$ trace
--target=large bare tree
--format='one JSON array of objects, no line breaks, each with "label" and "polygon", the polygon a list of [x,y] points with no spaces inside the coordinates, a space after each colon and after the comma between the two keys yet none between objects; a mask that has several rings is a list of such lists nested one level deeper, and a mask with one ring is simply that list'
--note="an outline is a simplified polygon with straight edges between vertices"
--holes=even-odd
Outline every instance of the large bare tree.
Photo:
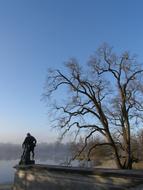
[{"label": "large bare tree", "polygon": [[[75,157],[80,155],[83,150],[87,147],[89,138],[98,134],[103,140],[99,143],[92,144],[91,148],[88,145],[88,152],[87,157],[90,157],[90,153],[98,146],[111,146],[115,161],[118,168],[127,169],[131,169],[134,158],[132,153],[131,140],[131,133],[136,133],[138,128],[142,125],[143,98],[142,94],[143,90],[143,70],[137,61],[135,56],[130,55],[130,53],[126,52],[118,56],[113,51],[108,45],[104,44],[97,50],[93,56],[91,56],[87,64],[83,65],[79,64],[76,59],[70,59],[65,65],[66,70],[61,71],[59,70],[49,70],[45,91],[45,97],[50,97],[57,100],[52,106],[55,108],[53,116],[53,127],[57,126],[63,130],[63,136],[69,131],[75,132],[75,139],[80,133],[85,134],[85,141],[84,145]],[[52,102],[51,98],[49,101]]]}]

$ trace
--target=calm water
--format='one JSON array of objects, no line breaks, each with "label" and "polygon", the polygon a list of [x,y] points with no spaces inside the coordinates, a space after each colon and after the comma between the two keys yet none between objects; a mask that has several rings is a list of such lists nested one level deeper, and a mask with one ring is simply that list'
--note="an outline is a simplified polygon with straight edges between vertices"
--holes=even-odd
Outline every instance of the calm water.
[{"label": "calm water", "polygon": [[[0,160],[0,184],[8,183],[12,183],[14,179],[14,177],[15,169],[13,167],[19,163],[19,160],[9,160],[11,161]],[[54,160],[45,160],[47,161],[36,160],[36,164],[42,164],[57,165],[64,165],[64,163],[66,163],[61,160],[56,160],[52,159]],[[77,166],[82,167],[86,166],[87,168],[87,165],[83,165],[83,163],[79,163],[79,161],[75,160],[72,162],[72,166]]]},{"label": "calm water", "polygon": [[[14,178],[14,174],[15,170],[13,167],[17,164],[18,164],[19,160],[12,160],[10,161],[0,160],[0,184],[5,183],[13,182]],[[43,161],[38,161],[37,159],[36,164],[51,164],[55,165],[53,164],[59,164],[55,161],[51,160]]]}]

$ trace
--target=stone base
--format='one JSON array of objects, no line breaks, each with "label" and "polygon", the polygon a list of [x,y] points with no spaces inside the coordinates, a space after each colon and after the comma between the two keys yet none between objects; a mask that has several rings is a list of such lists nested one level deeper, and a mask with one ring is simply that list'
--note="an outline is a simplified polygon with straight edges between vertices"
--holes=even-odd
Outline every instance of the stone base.
[{"label": "stone base", "polygon": [[143,170],[126,170],[104,169],[88,169],[69,167],[60,166],[40,165],[23,165],[19,166],[15,166],[16,170],[13,190],[143,190]]},{"label": "stone base", "polygon": [[35,160],[31,160],[27,161],[23,160],[20,160],[19,165],[34,165],[35,164]]}]

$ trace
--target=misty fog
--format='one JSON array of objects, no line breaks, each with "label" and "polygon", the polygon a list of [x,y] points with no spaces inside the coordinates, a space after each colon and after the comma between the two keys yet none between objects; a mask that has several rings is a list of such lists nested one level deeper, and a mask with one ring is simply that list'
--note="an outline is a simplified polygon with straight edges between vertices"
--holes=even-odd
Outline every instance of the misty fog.
[{"label": "misty fog", "polygon": [[[59,160],[63,161],[67,159],[70,155],[70,144],[64,144],[57,142],[53,143],[49,143],[51,144],[46,143],[42,143],[38,144],[37,145],[35,148],[35,159],[38,160],[43,160],[41,161],[48,160]],[[0,143],[0,160],[15,160],[20,159],[21,156],[23,151],[22,146],[17,144],[5,143]]]}]

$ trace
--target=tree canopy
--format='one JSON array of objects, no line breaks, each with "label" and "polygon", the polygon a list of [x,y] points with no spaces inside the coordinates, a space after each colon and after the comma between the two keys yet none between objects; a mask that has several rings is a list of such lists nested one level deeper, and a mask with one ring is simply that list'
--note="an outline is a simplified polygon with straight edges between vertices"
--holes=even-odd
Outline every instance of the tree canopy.
[{"label": "tree canopy", "polygon": [[57,93],[56,98],[61,100],[64,96],[64,101],[58,101],[53,103],[53,127],[58,127],[63,130],[63,136],[69,131],[75,131],[75,140],[82,131],[85,133],[84,145],[77,154],[78,156],[87,146],[90,138],[99,134],[103,141],[100,143],[95,141],[95,143],[88,147],[87,159],[96,147],[107,145],[111,147],[116,164],[118,168],[127,169],[131,169],[133,161],[135,159],[132,153],[131,140],[131,135],[142,125],[143,113],[143,74],[142,76],[143,70],[141,65],[137,60],[136,56],[132,55],[128,52],[125,52],[120,55],[115,54],[112,48],[105,44],[98,48],[94,55],[92,55],[86,65],[79,64],[77,60],[73,58],[68,61],[65,65],[67,69],[66,71],[54,70],[49,70],[46,85],[44,96],[49,98],[50,103],[52,103],[53,93]]}]

